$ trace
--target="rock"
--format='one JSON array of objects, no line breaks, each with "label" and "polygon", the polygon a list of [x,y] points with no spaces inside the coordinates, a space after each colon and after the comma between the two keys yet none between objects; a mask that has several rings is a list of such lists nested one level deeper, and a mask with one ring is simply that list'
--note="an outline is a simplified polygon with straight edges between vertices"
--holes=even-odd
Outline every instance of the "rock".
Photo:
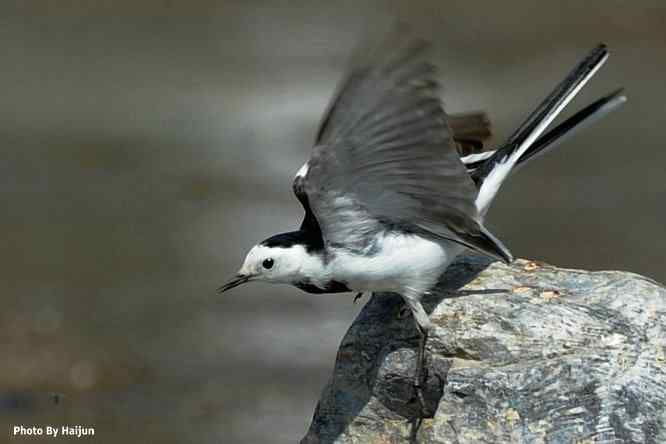
[{"label": "rock", "polygon": [[520,259],[508,266],[478,257],[465,257],[450,267],[426,304],[437,327],[427,342],[428,377],[425,392],[430,417],[421,420],[411,387],[418,336],[410,315],[399,296],[392,294],[375,294],[360,313],[340,345],[333,373],[322,395],[309,430],[301,443],[462,443],[666,443],[666,289],[648,278],[625,272],[593,272],[563,269]]}]

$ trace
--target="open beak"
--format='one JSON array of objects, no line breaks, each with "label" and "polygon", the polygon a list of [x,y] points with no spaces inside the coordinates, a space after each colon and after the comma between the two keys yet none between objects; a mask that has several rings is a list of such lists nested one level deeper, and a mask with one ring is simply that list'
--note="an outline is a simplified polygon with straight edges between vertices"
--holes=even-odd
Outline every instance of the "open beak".
[{"label": "open beak", "polygon": [[228,282],[218,288],[218,292],[221,293],[231,289],[245,283],[249,281],[251,276],[247,275],[238,274],[232,279]]}]

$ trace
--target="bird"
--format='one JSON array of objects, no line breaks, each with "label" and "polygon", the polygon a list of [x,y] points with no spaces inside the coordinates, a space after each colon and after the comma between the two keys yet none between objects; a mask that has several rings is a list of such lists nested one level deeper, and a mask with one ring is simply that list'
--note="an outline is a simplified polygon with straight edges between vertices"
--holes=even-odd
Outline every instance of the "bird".
[{"label": "bird", "polygon": [[[297,172],[293,181],[293,191],[306,213],[298,230],[271,236],[250,248],[237,274],[217,290],[224,292],[245,283],[258,281],[291,285],[312,294],[355,292],[358,298],[363,293],[387,292],[399,294],[411,312],[419,338],[413,382],[414,395],[423,409],[424,363],[428,336],[435,328],[422,304],[423,297],[430,293],[448,266],[463,252],[475,252],[506,263],[513,261],[511,251],[483,224],[489,207],[508,176],[529,161],[550,151],[574,134],[618,108],[627,98],[620,88],[585,107],[548,132],[551,123],[606,61],[609,53],[605,44],[595,46],[552,91],[502,145],[492,151],[463,153],[464,137],[457,137],[452,129],[454,118],[446,113],[439,94],[440,86],[435,65],[427,58],[429,43],[422,38],[393,37],[357,58],[345,76],[323,116],[309,158]],[[471,125],[483,128],[484,122]]]}]

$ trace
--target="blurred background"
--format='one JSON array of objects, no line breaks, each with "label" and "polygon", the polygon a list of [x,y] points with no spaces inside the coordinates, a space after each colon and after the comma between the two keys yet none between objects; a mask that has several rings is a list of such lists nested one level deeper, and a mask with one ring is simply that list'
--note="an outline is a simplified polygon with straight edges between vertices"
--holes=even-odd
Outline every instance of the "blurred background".
[{"label": "blurred background", "polygon": [[500,143],[581,57],[601,40],[610,45],[612,58],[572,105],[573,110],[623,84],[630,100],[622,109],[516,175],[505,187],[488,218],[492,228],[517,255],[572,268],[631,270],[665,282],[666,152],[665,141],[666,7],[662,1],[518,2],[441,1],[292,1],[60,0],[56,1],[3,1],[0,5],[0,148],[0,193],[3,210],[0,219],[0,442],[22,442],[10,434],[12,425],[62,424],[95,426],[95,442],[294,443],[304,435],[320,393],[332,369],[337,346],[362,304],[352,305],[352,295],[308,295],[292,288],[251,284],[220,296],[214,290],[238,269],[248,247],[274,233],[291,230],[301,222],[302,210],[291,194],[291,177],[307,158],[320,117],[359,39],[395,18],[413,25],[420,35],[434,41],[433,57],[441,68],[444,101],[449,112],[486,109],[494,123],[495,141]]}]

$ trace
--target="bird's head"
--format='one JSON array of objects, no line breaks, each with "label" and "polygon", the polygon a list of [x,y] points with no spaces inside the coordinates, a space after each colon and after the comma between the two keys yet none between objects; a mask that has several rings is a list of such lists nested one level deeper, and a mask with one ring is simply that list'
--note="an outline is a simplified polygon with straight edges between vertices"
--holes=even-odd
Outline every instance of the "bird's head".
[{"label": "bird's head", "polygon": [[301,279],[308,264],[312,264],[313,260],[303,245],[276,246],[265,241],[251,248],[247,254],[243,264],[237,273],[235,277],[219,288],[219,292],[223,292],[250,281],[264,281],[274,283],[291,283]]}]

